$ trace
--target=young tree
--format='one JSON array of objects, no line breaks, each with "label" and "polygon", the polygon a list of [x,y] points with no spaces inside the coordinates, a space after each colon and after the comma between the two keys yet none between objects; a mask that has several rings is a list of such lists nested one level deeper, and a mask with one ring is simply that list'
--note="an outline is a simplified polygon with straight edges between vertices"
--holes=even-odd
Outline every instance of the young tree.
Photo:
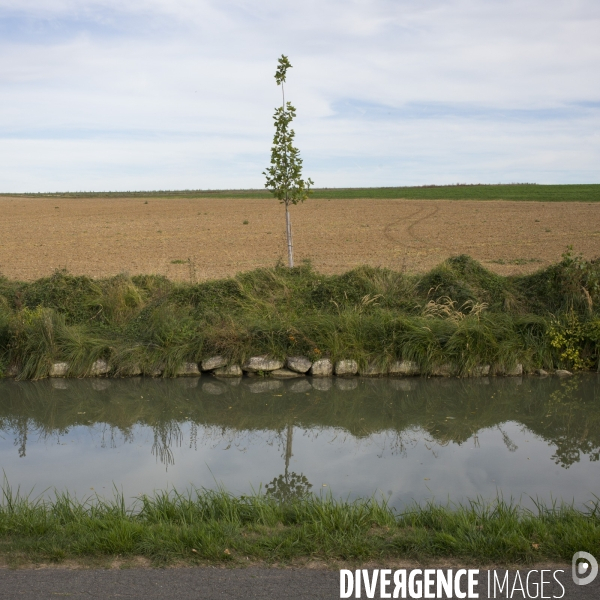
[{"label": "young tree", "polygon": [[282,106],[276,108],[273,119],[276,130],[271,151],[271,165],[263,173],[266,177],[265,185],[279,201],[285,205],[287,246],[288,250],[288,262],[290,268],[294,266],[292,233],[289,209],[290,204],[297,204],[307,199],[311,192],[310,187],[313,183],[309,177],[305,182],[302,178],[302,162],[298,149],[294,147],[293,142],[295,134],[294,130],[289,128],[291,122],[296,115],[296,110],[290,103],[285,101],[284,85],[287,69],[292,67],[287,57],[283,54],[278,60],[278,65],[275,77],[277,84],[282,86]]}]

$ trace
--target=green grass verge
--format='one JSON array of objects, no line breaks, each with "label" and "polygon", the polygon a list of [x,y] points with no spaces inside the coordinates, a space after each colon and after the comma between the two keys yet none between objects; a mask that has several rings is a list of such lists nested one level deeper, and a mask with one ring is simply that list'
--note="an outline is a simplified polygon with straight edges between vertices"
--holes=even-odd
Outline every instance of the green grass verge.
[{"label": "green grass verge", "polygon": [[[525,184],[492,185],[479,184],[472,185],[426,186],[366,188],[315,188],[311,197],[318,199],[349,199],[354,198],[397,199],[401,198],[414,199],[490,200],[532,201],[547,202],[600,202],[600,184],[548,185]],[[266,190],[251,190],[197,190],[126,192],[83,192],[44,194],[11,194],[24,197],[77,197],[100,198],[122,197],[191,198],[227,197],[242,198],[272,198],[271,193]]]},{"label": "green grass verge", "polygon": [[105,358],[113,365],[113,375],[124,375],[138,368],[148,375],[159,367],[167,377],[174,374],[182,362],[195,362],[219,353],[238,363],[253,355],[268,354],[277,357],[306,354],[309,358],[354,359],[363,367],[374,363],[384,367],[399,358],[418,362],[425,373],[451,362],[461,374],[467,374],[475,365],[490,364],[508,368],[519,362],[527,369],[561,367],[583,369],[597,365],[600,336],[600,260],[589,261],[566,252],[562,262],[527,276],[503,277],[489,271],[467,256],[453,257],[425,275],[409,275],[381,268],[361,267],[339,276],[325,276],[314,271],[308,264],[292,269],[279,267],[242,273],[233,278],[199,283],[177,283],[160,276],[120,276],[99,280],[58,271],[53,276],[29,283],[0,279],[0,375],[13,371],[21,378],[45,378],[53,361],[65,361],[71,365],[71,376],[85,376],[96,359]]},{"label": "green grass verge", "polygon": [[444,186],[404,187],[373,188],[319,189],[314,192],[314,198],[335,199],[365,198],[396,199],[400,198],[417,199],[482,200],[536,201],[541,202],[600,202],[600,185],[595,184],[585,185],[547,185],[513,184],[511,185],[466,185]]},{"label": "green grass verge", "polygon": [[234,497],[223,490],[193,490],[183,494],[173,491],[140,497],[133,508],[127,508],[123,498],[77,500],[67,493],[57,494],[54,500],[32,499],[14,492],[5,484],[0,511],[0,554],[11,563],[106,557],[146,557],[156,564],[204,562],[242,564],[248,560],[287,563],[301,559],[319,559],[327,561],[365,561],[403,558],[417,560],[453,559],[473,563],[531,564],[541,561],[569,561],[575,552],[584,550],[597,556],[600,552],[600,508],[596,500],[585,511],[569,506],[539,506],[531,512],[501,498],[489,503],[478,500],[459,506],[415,505],[398,514],[383,501],[372,498],[352,502],[311,495],[280,503],[266,495]]}]

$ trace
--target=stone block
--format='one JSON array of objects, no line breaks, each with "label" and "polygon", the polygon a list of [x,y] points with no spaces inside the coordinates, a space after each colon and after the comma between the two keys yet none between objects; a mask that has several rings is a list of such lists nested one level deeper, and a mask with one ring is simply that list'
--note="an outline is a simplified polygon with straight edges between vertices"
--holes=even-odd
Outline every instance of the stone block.
[{"label": "stone block", "polygon": [[387,370],[380,366],[374,363],[368,365],[363,369],[359,369],[359,375],[365,377],[382,377],[387,374]]},{"label": "stone block", "polygon": [[99,359],[94,362],[91,367],[89,373],[89,377],[97,377],[102,376],[108,374],[110,370],[110,366],[107,361],[103,359]]},{"label": "stone block", "polygon": [[321,359],[314,362],[310,370],[310,374],[314,377],[331,377],[333,373],[333,366],[331,360],[326,358],[327,359]]},{"label": "stone block", "polygon": [[238,378],[243,376],[243,372],[240,366],[235,364],[214,370],[213,374],[218,377],[225,377]]},{"label": "stone block", "polygon": [[57,363],[53,363],[50,368],[49,373],[49,377],[57,377],[61,378],[67,376],[69,369],[69,364],[65,362],[59,362]]},{"label": "stone block", "polygon": [[268,372],[284,368],[284,363],[282,360],[271,358],[267,356],[256,356],[248,359],[242,366],[242,371],[255,372]]},{"label": "stone block", "polygon": [[227,359],[221,356],[214,356],[201,361],[201,371],[209,371],[222,368],[227,366]]},{"label": "stone block", "polygon": [[303,356],[293,356],[291,357],[287,357],[286,362],[286,367],[291,370],[300,373],[306,373],[311,369],[312,363],[309,359]]},{"label": "stone block", "polygon": [[340,360],[335,363],[334,371],[336,376],[340,377],[357,375],[358,370],[358,365],[356,361],[352,360]]},{"label": "stone block", "polygon": [[290,379],[294,378],[303,377],[303,374],[287,369],[279,369],[270,372],[270,377],[277,379]]},{"label": "stone block", "polygon": [[394,362],[390,367],[388,371],[390,375],[401,376],[416,376],[420,374],[420,368],[418,364],[413,361],[403,360]]},{"label": "stone block", "polygon": [[197,363],[182,363],[176,372],[176,376],[181,377],[199,377],[201,374]]}]

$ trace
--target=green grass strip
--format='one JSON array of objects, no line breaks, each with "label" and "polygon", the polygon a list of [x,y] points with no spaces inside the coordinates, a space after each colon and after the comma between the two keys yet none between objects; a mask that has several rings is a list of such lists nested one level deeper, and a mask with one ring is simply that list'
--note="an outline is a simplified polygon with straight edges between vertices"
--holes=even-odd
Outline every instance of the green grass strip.
[{"label": "green grass strip", "polygon": [[[553,202],[600,202],[600,184],[539,185],[535,184],[505,184],[499,185],[476,184],[469,185],[355,188],[315,188],[311,197],[317,199],[344,199],[361,198],[384,199],[440,199],[463,200],[499,200]],[[270,191],[259,189],[248,189],[244,190],[171,190],[128,192],[83,192],[40,194],[0,194],[0,196],[43,197],[104,198],[120,197],[190,198],[272,198]]]},{"label": "green grass strip", "polygon": [[182,494],[174,490],[141,497],[130,508],[118,493],[111,501],[95,497],[80,501],[67,493],[57,493],[54,499],[30,498],[12,490],[5,482],[0,510],[0,554],[10,562],[56,561],[105,557],[145,557],[157,565],[178,562],[240,563],[246,560],[283,563],[306,559],[354,562],[391,559],[410,559],[418,561],[453,559],[475,564],[532,564],[542,561],[568,561],[576,551],[584,550],[595,555],[600,554],[600,507],[597,499],[581,510],[568,505],[537,506],[532,512],[500,497],[490,503],[479,499],[466,504],[441,506],[436,504],[416,505],[397,513],[382,500],[374,498],[352,501],[308,495],[282,503],[262,494],[236,497],[223,490],[194,489]]}]

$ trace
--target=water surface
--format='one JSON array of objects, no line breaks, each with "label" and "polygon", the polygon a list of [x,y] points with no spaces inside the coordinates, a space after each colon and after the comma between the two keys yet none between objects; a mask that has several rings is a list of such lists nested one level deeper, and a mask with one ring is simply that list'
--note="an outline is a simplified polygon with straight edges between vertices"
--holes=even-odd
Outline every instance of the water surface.
[{"label": "water surface", "polygon": [[145,378],[122,380],[47,380],[36,382],[0,381],[0,465],[12,487],[38,494],[54,489],[71,491],[81,498],[96,493],[110,497],[115,486],[129,498],[158,489],[224,486],[236,495],[266,488],[279,496],[312,491],[330,490],[337,497],[352,498],[383,494],[398,508],[414,500],[461,501],[474,497],[495,498],[498,493],[530,505],[531,499],[573,501],[579,506],[600,493],[600,380],[595,374],[562,380],[557,378],[407,379],[301,379],[285,382],[257,379],[221,381],[214,378],[157,380]]}]

